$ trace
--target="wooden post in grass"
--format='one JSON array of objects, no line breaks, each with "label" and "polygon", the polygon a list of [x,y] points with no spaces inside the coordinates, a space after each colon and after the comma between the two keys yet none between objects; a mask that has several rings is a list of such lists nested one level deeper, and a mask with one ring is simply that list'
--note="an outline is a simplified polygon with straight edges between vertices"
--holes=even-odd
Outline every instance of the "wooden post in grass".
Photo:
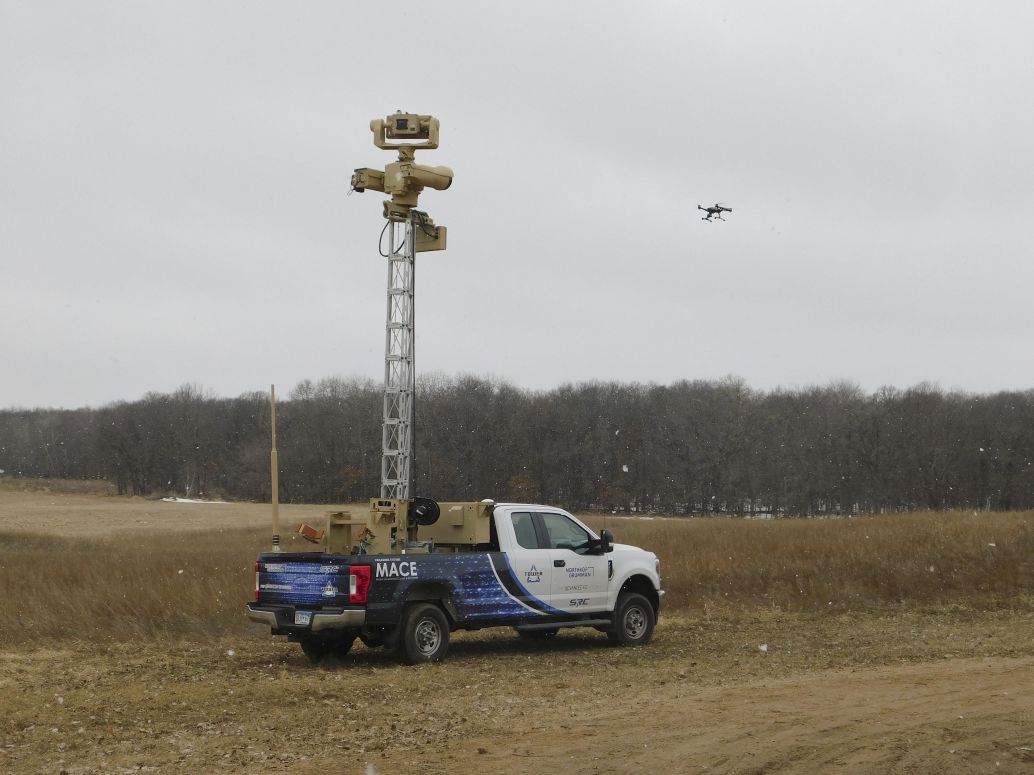
[{"label": "wooden post in grass", "polygon": [[280,535],[278,489],[278,458],[276,440],[276,410],[275,385],[271,385],[271,450],[270,454],[271,474],[271,496],[273,531],[272,542],[272,549],[275,553],[280,551]]}]

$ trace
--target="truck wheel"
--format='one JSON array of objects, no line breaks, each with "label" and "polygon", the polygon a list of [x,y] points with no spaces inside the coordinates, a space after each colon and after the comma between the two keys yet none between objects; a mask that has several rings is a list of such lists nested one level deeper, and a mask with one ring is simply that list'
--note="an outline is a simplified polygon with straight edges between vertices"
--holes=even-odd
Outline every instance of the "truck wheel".
[{"label": "truck wheel", "polygon": [[310,635],[299,639],[299,643],[305,655],[312,664],[320,664],[325,661],[334,658],[340,658],[346,656],[355,641],[355,635],[345,635],[338,637],[323,637],[315,635]]},{"label": "truck wheel", "polygon": [[441,662],[448,652],[450,630],[447,619],[440,608],[430,603],[414,604],[407,609],[403,622],[398,647],[398,656],[404,662],[411,665],[428,662]]},{"label": "truck wheel", "polygon": [[625,646],[636,646],[646,644],[651,638],[655,623],[655,613],[649,601],[642,595],[635,593],[624,593],[619,596],[615,610],[612,627],[607,633],[609,639],[612,643]]},{"label": "truck wheel", "polygon": [[523,639],[539,641],[554,639],[558,634],[560,628],[548,628],[550,629],[528,630],[523,630],[517,629],[516,631],[519,637]]}]

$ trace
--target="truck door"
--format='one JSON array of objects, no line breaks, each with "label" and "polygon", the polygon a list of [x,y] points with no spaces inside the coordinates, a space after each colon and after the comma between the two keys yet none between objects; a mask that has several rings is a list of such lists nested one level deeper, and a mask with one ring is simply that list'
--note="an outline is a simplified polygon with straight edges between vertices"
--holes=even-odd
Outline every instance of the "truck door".
[{"label": "truck door", "polygon": [[589,554],[589,542],[592,537],[587,530],[564,514],[551,512],[541,512],[537,515],[544,534],[542,542],[548,546],[549,564],[552,575],[549,603],[555,608],[572,613],[607,610],[608,568],[607,555]]},{"label": "truck door", "polygon": [[[511,545],[515,548],[505,554],[524,595],[539,601],[540,605],[533,605],[534,608],[541,608],[541,603],[547,603],[551,590],[550,586],[553,573],[552,562],[548,552],[540,547],[538,534],[531,511],[514,511],[509,514],[509,528],[513,530],[515,542]],[[497,530],[502,527],[497,522]]]}]

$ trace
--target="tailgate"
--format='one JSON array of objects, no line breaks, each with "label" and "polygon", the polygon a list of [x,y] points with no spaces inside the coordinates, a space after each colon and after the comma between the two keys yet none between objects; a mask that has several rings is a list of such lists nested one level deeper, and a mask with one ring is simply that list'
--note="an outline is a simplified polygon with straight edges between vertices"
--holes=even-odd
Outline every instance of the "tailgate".
[{"label": "tailgate", "polygon": [[322,555],[310,557],[284,558],[260,557],[256,565],[256,601],[262,603],[312,607],[365,604],[371,575],[369,565],[353,565],[344,558]]}]

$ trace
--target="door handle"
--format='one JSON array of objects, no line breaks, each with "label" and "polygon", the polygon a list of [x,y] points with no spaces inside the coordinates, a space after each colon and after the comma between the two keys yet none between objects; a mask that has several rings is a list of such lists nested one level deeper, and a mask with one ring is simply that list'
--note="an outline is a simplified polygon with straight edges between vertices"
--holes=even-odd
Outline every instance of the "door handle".
[{"label": "door handle", "polygon": [[557,559],[559,560],[554,560],[553,565],[554,563],[554,567],[565,567],[566,563],[566,561],[562,559]]}]

